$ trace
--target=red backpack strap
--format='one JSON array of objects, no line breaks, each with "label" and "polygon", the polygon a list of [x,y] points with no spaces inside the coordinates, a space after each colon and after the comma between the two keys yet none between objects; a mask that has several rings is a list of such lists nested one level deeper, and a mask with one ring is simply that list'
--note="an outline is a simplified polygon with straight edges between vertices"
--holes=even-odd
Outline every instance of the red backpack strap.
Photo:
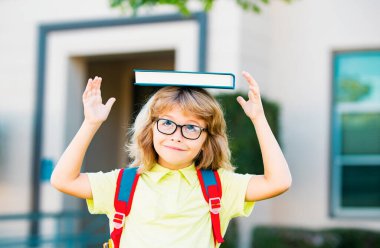
[{"label": "red backpack strap", "polygon": [[138,167],[132,167],[130,168],[126,168],[119,171],[116,188],[114,200],[114,204],[115,212],[113,219],[113,224],[114,228],[111,234],[111,238],[114,248],[119,248],[120,240],[124,225],[126,217],[127,217],[131,209],[133,198],[138,180],[140,175],[137,172]]},{"label": "red backpack strap", "polygon": [[219,214],[221,207],[222,188],[218,172],[213,170],[198,169],[197,174],[199,181],[201,185],[203,195],[205,199],[209,206],[213,231],[214,241],[215,247],[217,243],[223,243],[224,241],[222,235],[221,236],[220,219]]}]

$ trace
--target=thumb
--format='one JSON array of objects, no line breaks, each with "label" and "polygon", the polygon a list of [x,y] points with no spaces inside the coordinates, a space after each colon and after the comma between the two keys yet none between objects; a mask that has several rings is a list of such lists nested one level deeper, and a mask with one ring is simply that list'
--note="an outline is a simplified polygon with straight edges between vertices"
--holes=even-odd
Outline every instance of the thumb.
[{"label": "thumb", "polygon": [[247,103],[246,102],[243,97],[239,96],[237,98],[238,103],[242,106],[240,107],[245,107],[243,106]]},{"label": "thumb", "polygon": [[106,104],[105,104],[108,109],[111,109],[113,105],[116,100],[115,98],[110,98],[107,102]]}]

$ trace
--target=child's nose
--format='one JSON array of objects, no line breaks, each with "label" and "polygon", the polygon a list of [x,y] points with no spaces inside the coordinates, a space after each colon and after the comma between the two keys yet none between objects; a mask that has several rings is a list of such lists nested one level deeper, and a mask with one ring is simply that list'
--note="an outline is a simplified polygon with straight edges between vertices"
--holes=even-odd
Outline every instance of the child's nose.
[{"label": "child's nose", "polygon": [[178,126],[176,130],[172,135],[172,139],[178,140],[182,140],[184,137],[182,135],[180,126],[179,128]]}]

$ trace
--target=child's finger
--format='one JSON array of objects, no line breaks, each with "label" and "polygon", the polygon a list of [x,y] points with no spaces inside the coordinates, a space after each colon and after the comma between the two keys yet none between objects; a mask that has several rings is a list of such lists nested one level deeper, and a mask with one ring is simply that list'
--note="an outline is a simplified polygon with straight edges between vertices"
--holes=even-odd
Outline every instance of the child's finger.
[{"label": "child's finger", "polygon": [[253,79],[248,72],[244,71],[242,72],[243,76],[249,84],[250,85],[254,86],[253,85]]},{"label": "child's finger", "polygon": [[91,86],[93,80],[90,78],[89,77],[88,82],[82,96],[84,100],[85,99],[89,96],[89,94]]},{"label": "child's finger", "polygon": [[116,99],[112,97],[112,98],[109,99],[105,105],[107,106],[107,108],[111,109],[112,107],[112,106],[116,100]]},{"label": "child's finger", "polygon": [[251,91],[249,91],[248,94],[249,100],[254,100],[255,96],[254,98],[254,93]]},{"label": "child's finger", "polygon": [[252,91],[254,95],[259,95],[259,89],[255,87],[251,86],[249,87],[250,91]]},{"label": "child's finger", "polygon": [[96,76],[96,80],[94,86],[95,89],[99,89],[100,85],[101,79],[100,77]]},{"label": "child's finger", "polygon": [[96,85],[97,79],[97,77],[95,76],[90,86],[92,87],[89,89],[93,90]]},{"label": "child's finger", "polygon": [[101,87],[102,78],[100,76],[99,78],[98,87],[96,88],[100,89]]},{"label": "child's finger", "polygon": [[253,87],[258,87],[258,83],[256,81],[248,72],[244,71],[243,70],[243,75],[250,85],[255,86]]},{"label": "child's finger", "polygon": [[83,101],[84,100],[87,99],[87,91],[85,91],[82,96]]},{"label": "child's finger", "polygon": [[91,83],[89,90],[92,91],[95,89],[96,89],[97,80],[98,80],[96,76]]},{"label": "child's finger", "polygon": [[92,82],[92,80],[93,79],[89,78],[85,89],[85,92],[89,90]]},{"label": "child's finger", "polygon": [[239,96],[237,98],[238,103],[243,107],[246,103],[246,102],[243,97]]}]

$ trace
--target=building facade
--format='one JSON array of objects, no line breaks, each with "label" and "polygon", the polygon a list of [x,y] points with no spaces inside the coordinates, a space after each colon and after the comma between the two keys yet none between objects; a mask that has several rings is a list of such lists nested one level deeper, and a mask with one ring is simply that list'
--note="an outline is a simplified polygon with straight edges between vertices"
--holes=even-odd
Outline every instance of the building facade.
[{"label": "building facade", "polygon": [[[238,220],[242,236],[241,247],[248,247],[252,227],[259,225],[276,225],[312,228],[337,227],[356,227],[380,230],[380,191],[375,189],[380,183],[380,81],[378,53],[380,46],[379,16],[380,2],[371,0],[300,1],[289,4],[274,2],[263,8],[261,15],[243,12],[234,1],[217,1],[212,11],[206,15],[194,4],[192,18],[184,19],[173,9],[164,7],[143,10],[138,17],[124,16],[116,9],[110,9],[107,1],[66,1],[59,5],[51,1],[6,1],[0,1],[0,78],[0,198],[2,203],[0,216],[34,211],[49,212],[83,209],[83,202],[61,194],[51,187],[48,180],[50,171],[79,128],[83,119],[81,96],[88,77],[102,76],[103,101],[114,96],[117,100],[109,118],[96,135],[85,158],[84,167],[85,171],[110,170],[129,163],[124,148],[126,132],[134,115],[149,92],[133,87],[133,69],[155,68],[160,69],[221,71],[234,73],[237,77],[237,90],[246,90],[246,85],[241,76],[242,69],[250,72],[258,82],[263,96],[281,105],[280,143],[293,175],[293,184],[290,190],[281,196],[257,203],[251,217]],[[365,81],[370,87],[362,97],[355,100],[339,100],[342,93],[340,82],[351,72],[359,83]],[[0,225],[0,233],[11,233],[16,229],[27,234],[30,227],[25,223]],[[46,221],[41,226],[41,233],[54,233],[55,221]],[[349,66],[354,59],[365,59],[361,67],[366,68],[375,65],[375,70],[365,70],[355,63]],[[353,124],[367,121],[359,127]]]}]

